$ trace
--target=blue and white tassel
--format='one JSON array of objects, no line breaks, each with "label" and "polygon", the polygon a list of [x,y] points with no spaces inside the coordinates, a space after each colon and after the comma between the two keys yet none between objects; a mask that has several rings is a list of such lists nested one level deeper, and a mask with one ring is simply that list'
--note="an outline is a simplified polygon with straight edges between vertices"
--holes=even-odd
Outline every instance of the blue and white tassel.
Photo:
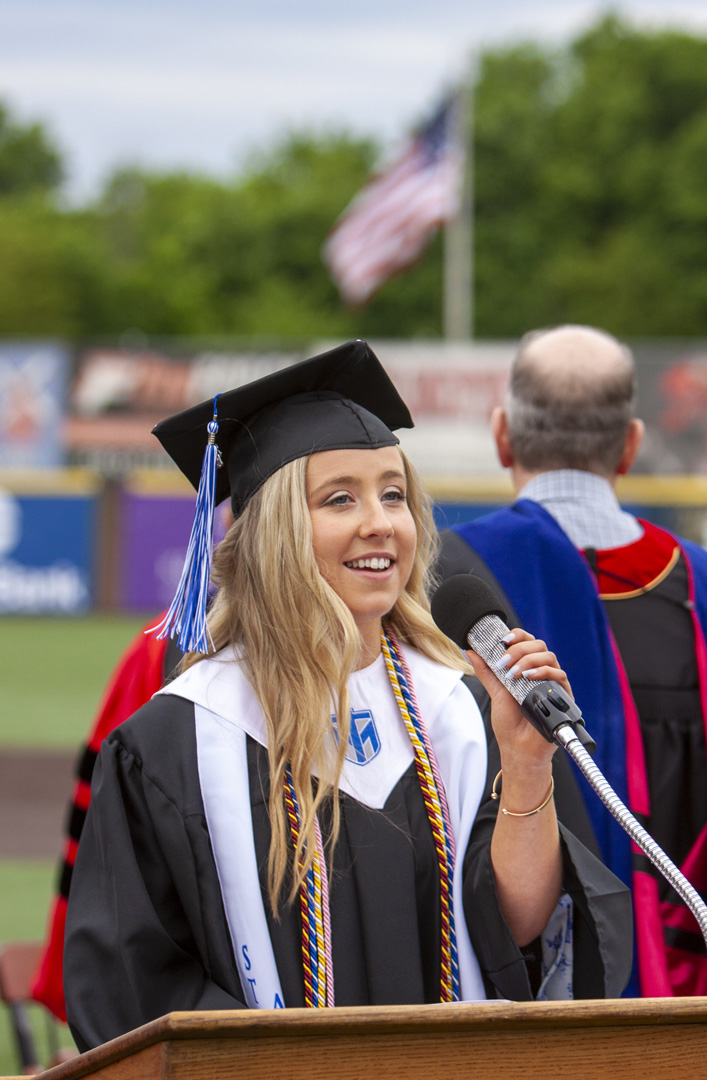
[{"label": "blue and white tassel", "polygon": [[217,469],[221,463],[216,440],[218,430],[216,394],[213,403],[213,419],[207,424],[208,436],[197,494],[194,518],[186,556],[177,592],[165,617],[159,625],[149,632],[159,639],[177,636],[180,649],[184,652],[208,653],[214,648],[206,617],[213,549],[213,528]]}]

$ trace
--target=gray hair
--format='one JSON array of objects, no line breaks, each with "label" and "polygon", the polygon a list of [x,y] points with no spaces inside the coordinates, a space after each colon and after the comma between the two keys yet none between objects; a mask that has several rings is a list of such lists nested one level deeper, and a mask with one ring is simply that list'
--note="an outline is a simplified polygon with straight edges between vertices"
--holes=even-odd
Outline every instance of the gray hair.
[{"label": "gray hair", "polygon": [[[543,356],[540,341],[549,331],[533,331],[523,336],[511,370],[511,379],[506,404],[509,437],[515,460],[526,470],[534,472],[552,469],[571,468],[611,475],[615,473],[621,460],[630,423],[634,416],[636,389],[635,363],[630,350],[608,334],[588,328],[566,328],[586,331],[603,339],[602,363],[594,364],[590,349],[580,355],[553,363]],[[610,365],[606,364],[606,346],[616,346]]]}]

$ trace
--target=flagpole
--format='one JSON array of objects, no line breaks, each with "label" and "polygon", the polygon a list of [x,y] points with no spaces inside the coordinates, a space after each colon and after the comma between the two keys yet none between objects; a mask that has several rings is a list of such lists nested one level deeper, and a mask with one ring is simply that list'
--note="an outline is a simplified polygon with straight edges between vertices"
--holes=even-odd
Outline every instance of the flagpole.
[{"label": "flagpole", "polygon": [[473,227],[474,223],[473,160],[474,63],[470,63],[467,77],[463,80],[459,94],[459,103],[456,112],[457,140],[463,151],[462,183],[459,215],[447,224],[444,231],[443,303],[443,323],[444,339],[451,341],[470,341],[473,335],[474,323],[473,298]]}]

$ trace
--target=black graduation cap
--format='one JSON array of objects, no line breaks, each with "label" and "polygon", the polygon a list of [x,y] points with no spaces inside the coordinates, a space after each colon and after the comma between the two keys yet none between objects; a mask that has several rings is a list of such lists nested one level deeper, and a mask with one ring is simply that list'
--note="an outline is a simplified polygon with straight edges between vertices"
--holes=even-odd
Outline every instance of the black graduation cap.
[{"label": "black graduation cap", "polygon": [[372,349],[364,340],[353,341],[217,396],[216,402],[206,401],[157,424],[152,431],[195,488],[199,485],[210,420],[217,419],[216,443],[224,465],[217,472],[215,504],[230,495],[234,515],[238,517],[251,497],[270,475],[287,463],[314,452],[334,449],[377,448],[398,443],[391,429],[414,426],[409,411]]},{"label": "black graduation cap", "polygon": [[206,623],[206,606],[211,560],[214,505],[230,495],[233,514],[237,517],[268,477],[287,463],[315,452],[338,449],[374,449],[399,443],[392,429],[414,426],[410,413],[373,351],[366,342],[358,339],[227,392],[159,423],[152,431],[198,492],[194,523],[180,586],[168,614],[156,630],[158,637],[178,634],[181,649],[208,652],[210,640]]}]

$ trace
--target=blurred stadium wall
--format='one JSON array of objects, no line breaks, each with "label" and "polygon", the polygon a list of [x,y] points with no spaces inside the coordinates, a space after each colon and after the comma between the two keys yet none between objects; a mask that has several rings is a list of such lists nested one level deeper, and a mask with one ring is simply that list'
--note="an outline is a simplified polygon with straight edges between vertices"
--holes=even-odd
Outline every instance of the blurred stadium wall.
[{"label": "blurred stadium wall", "polygon": [[[168,604],[178,579],[191,521],[194,494],[150,433],[158,419],[329,347],[333,342],[313,341],[296,348],[267,349],[177,341],[78,347],[47,341],[0,341],[0,614],[80,614],[92,609],[156,612]],[[436,501],[439,524],[470,519],[511,498],[509,478],[498,466],[488,428],[490,409],[502,402],[516,342],[443,343],[371,342],[411,409],[417,426],[402,435],[402,445],[421,471]],[[633,341],[639,372],[639,413],[647,423],[647,438],[633,473],[622,481],[619,496],[633,511],[707,546],[707,345],[706,341]]]}]

